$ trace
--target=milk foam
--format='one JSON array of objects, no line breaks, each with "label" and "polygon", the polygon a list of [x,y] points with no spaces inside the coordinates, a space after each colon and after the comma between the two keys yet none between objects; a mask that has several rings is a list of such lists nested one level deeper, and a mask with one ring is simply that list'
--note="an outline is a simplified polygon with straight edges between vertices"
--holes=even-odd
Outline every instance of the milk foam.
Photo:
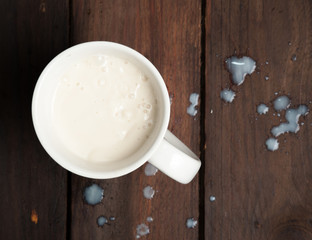
[{"label": "milk foam", "polygon": [[53,110],[53,121],[57,132],[64,145],[74,154],[87,161],[97,162],[121,160],[135,153],[144,143],[152,131],[155,123],[155,119],[157,111],[157,101],[154,94],[152,86],[147,76],[133,64],[125,59],[107,55],[95,55],[83,59],[72,66],[58,80],[59,84],[55,94]]}]

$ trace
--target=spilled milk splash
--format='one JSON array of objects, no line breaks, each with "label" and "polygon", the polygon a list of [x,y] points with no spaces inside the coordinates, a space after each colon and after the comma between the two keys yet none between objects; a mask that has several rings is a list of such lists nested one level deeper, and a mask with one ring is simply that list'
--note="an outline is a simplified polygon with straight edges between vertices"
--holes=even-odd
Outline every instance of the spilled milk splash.
[{"label": "spilled milk splash", "polygon": [[104,190],[98,185],[97,184],[93,184],[90,186],[85,188],[83,195],[84,198],[86,202],[87,203],[91,205],[95,205],[101,202],[103,198],[104,194]]},{"label": "spilled milk splash", "polygon": [[266,106],[268,105],[266,105],[262,103],[263,104],[259,104],[257,107],[257,110],[258,114],[263,115],[261,114],[266,114],[268,112],[269,108]]},{"label": "spilled milk splash", "polygon": [[136,237],[137,239],[150,233],[149,227],[146,224],[142,223],[143,224],[139,224],[136,229],[137,234]]},{"label": "spilled milk splash", "polygon": [[155,174],[159,171],[158,170],[155,166],[150,163],[147,163],[145,167],[145,170],[144,171],[146,176],[152,176],[157,175]]},{"label": "spilled milk splash", "polygon": [[236,95],[235,92],[229,89],[223,89],[220,94],[221,99],[222,99],[226,102],[227,102],[231,103],[234,99]]},{"label": "spilled milk splash", "polygon": [[[232,82],[237,86],[241,85],[244,81],[247,74],[251,74],[255,71],[256,67],[256,63],[252,58],[245,56],[241,58],[235,57],[237,56],[232,56],[225,61],[227,69],[231,73],[232,77]],[[222,99],[226,102],[231,102],[233,101],[235,96],[235,92],[230,89],[223,89],[220,94],[221,99]]]},{"label": "spilled milk splash", "polygon": [[148,217],[147,217],[146,221],[149,222],[153,222],[154,219],[150,216]]},{"label": "spilled milk splash", "polygon": [[105,223],[106,225],[108,222],[107,218],[103,216],[99,216],[97,220],[97,223],[99,227],[103,227]]},{"label": "spilled milk splash", "polygon": [[155,190],[150,186],[146,186],[143,190],[143,194],[146,199],[152,199],[155,193]]},{"label": "spilled milk splash", "polygon": [[186,227],[189,228],[195,228],[198,222],[198,221],[193,218],[188,218],[186,221]]},{"label": "spilled milk splash", "polygon": [[232,80],[235,85],[240,85],[244,82],[246,74],[251,74],[255,71],[256,67],[256,63],[252,58],[244,56],[241,58],[235,57],[237,56],[232,56],[225,61],[228,70],[232,75]]},{"label": "spilled milk splash", "polygon": [[273,138],[269,138],[268,140],[267,138],[266,145],[268,150],[273,151],[277,150],[279,147],[279,143],[277,139]]},{"label": "spilled milk splash", "polygon": [[282,123],[278,126],[272,128],[271,133],[276,137],[282,134],[290,132],[295,133],[296,133],[299,131],[300,127],[298,123],[300,116],[305,116],[308,112],[308,107],[305,105],[299,105],[299,107],[297,108],[292,108],[287,110],[285,116],[285,117],[287,121],[286,123]]},{"label": "spilled milk splash", "polygon": [[192,93],[189,98],[189,100],[191,104],[187,109],[187,113],[191,116],[195,116],[196,115],[198,111],[197,111],[196,107],[198,104],[199,96],[200,95],[196,93]]},{"label": "spilled milk splash", "polygon": [[274,105],[274,109],[277,111],[286,110],[290,105],[290,100],[287,96],[283,95],[283,96],[278,97],[274,100],[273,105]]}]

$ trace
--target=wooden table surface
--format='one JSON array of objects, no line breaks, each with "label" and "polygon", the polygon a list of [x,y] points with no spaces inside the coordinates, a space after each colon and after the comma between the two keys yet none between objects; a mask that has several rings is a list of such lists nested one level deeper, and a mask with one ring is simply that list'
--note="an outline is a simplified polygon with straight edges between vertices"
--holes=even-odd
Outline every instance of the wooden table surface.
[{"label": "wooden table surface", "polygon": [[[266,150],[265,141],[270,135],[270,129],[284,119],[284,112],[279,118],[272,108],[272,101],[279,95],[287,94],[291,99],[292,105],[305,104],[312,109],[312,0],[145,0],[136,1],[108,0],[3,0],[0,7],[1,52],[0,77],[0,180],[2,188],[0,199],[0,239],[136,239],[136,226],[142,223],[148,224],[151,233],[140,239],[170,240],[174,239],[245,240],[312,239],[312,178],[311,139],[312,135],[311,114],[299,119],[302,125],[298,134],[285,134],[279,137],[280,147],[275,153]],[[158,68],[165,81],[172,100],[170,125],[169,129],[192,149],[203,160],[200,172],[190,184],[184,185],[177,183],[160,172],[150,178],[144,174],[144,166],[125,176],[110,180],[96,180],[80,177],[64,170],[49,157],[40,144],[34,131],[31,116],[31,103],[34,86],[45,65],[56,55],[72,45],[93,40],[113,41],[124,44],[142,53]],[[253,57],[257,63],[257,70],[240,86],[232,86],[230,73],[225,69],[225,60],[232,55]],[[104,198],[100,204],[92,207],[83,201],[83,189],[95,182],[104,189]],[[198,93],[200,97],[198,113],[194,118],[186,113],[191,93]],[[230,104],[220,100],[220,90],[228,86],[236,92],[236,99]],[[116,217],[115,221],[102,227],[97,227],[97,218],[102,215]],[[142,191],[148,185],[157,190],[152,200],[144,198]],[[261,101],[271,108],[266,115],[258,115],[255,108]],[[199,222],[194,229],[186,228],[187,218],[193,218]],[[146,222],[149,216],[153,218],[154,222]],[[215,201],[210,201],[210,196],[215,196]]]}]

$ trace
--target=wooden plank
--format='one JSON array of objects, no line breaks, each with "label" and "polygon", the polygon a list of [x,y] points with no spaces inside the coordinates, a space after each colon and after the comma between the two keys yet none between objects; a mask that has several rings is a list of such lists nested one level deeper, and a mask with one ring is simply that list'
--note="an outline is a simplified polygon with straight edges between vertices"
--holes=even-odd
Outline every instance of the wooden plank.
[{"label": "wooden plank", "polygon": [[[51,0],[35,1],[20,0],[22,1],[2,1],[0,11],[0,29],[2,34],[0,39],[1,57],[0,72],[1,76],[0,93],[0,142],[0,182],[2,187],[0,201],[0,239],[66,239],[66,213],[67,175],[65,171],[50,159],[39,143],[34,131],[31,118],[31,102],[34,86],[40,73],[44,67],[55,55],[68,46],[68,7],[65,1],[56,2]],[[37,223],[34,215],[38,216]],[[31,222],[32,211],[34,216]]]},{"label": "wooden plank", "polygon": [[[189,95],[193,92],[200,93],[200,35],[201,5],[200,1],[111,1],[95,0],[91,1],[73,0],[72,38],[74,43],[95,40],[102,40],[118,42],[133,48],[140,52],[153,62],[164,78],[170,93],[174,96],[171,113],[170,129],[195,152],[199,155],[200,129],[199,113],[195,120],[185,112],[189,104]],[[71,234],[73,239],[135,239],[137,225],[143,223],[149,225],[150,233],[146,239],[198,239],[198,228],[192,229],[187,229],[185,223],[187,218],[192,217],[198,220],[199,212],[199,195],[198,178],[188,185],[182,185],[173,181],[163,174],[158,172],[155,177],[148,177],[144,175],[144,166],[127,176],[110,180],[95,180],[72,176],[72,225]],[[104,198],[101,204],[91,207],[83,202],[82,193],[84,188],[94,182],[104,188]],[[116,217],[116,220],[100,229],[95,222],[100,215]],[[157,191],[153,199],[148,200],[143,197],[143,188],[150,185]],[[145,219],[149,216],[153,217],[154,221],[150,223]]]},{"label": "wooden plank", "polygon": [[[205,126],[207,139],[205,174],[205,239],[255,239],[312,239],[311,215],[312,209],[311,178],[312,172],[310,151],[311,147],[311,114],[299,121],[305,123],[297,134],[285,134],[279,137],[280,147],[276,152],[268,152],[264,143],[269,136],[271,128],[284,120],[284,114],[278,118],[272,107],[272,102],[276,97],[275,92],[279,95],[286,94],[290,96],[293,106],[300,104],[310,104],[312,87],[311,76],[311,51],[312,9],[311,1],[274,1],[264,0],[258,1],[236,0],[228,1],[206,1],[206,122]],[[232,86],[229,73],[225,69],[225,59],[236,52],[239,55],[252,56],[257,62],[257,69],[240,87]],[[220,90],[229,86],[238,93],[231,105],[220,101]],[[256,106],[263,101],[271,108],[268,114],[259,116],[256,112]],[[208,201],[211,195],[217,197],[215,202]],[[290,60],[295,53],[297,57],[296,61]],[[269,80],[265,81],[265,76],[269,76]]]}]

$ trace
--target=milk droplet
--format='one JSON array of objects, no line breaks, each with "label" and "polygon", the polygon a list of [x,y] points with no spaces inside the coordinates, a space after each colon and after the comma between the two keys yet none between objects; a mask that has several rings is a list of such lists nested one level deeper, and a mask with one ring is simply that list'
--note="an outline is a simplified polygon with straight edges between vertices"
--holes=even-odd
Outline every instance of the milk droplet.
[{"label": "milk droplet", "polygon": [[143,193],[144,197],[148,199],[152,199],[155,193],[155,190],[150,186],[148,186],[143,189]]},{"label": "milk droplet", "polygon": [[268,150],[273,151],[277,150],[279,147],[279,143],[277,139],[273,138],[270,138],[266,140],[266,145]]},{"label": "milk droplet", "polygon": [[149,217],[148,216],[146,220],[148,221],[146,222],[153,222],[153,218],[150,216]]},{"label": "milk droplet", "polygon": [[211,195],[213,196],[210,196],[209,200],[212,202],[216,200],[215,196]]},{"label": "milk droplet", "polygon": [[109,219],[111,220],[109,221],[115,221],[117,219],[113,216],[112,215]]},{"label": "milk droplet", "polygon": [[84,193],[83,195],[86,202],[91,205],[95,205],[101,202],[103,198],[104,194],[104,190],[98,185],[97,184],[93,184],[90,186],[85,188]]},{"label": "milk droplet", "polygon": [[195,228],[196,224],[197,226],[198,221],[193,218],[188,218],[186,221],[186,227],[189,228]]},{"label": "milk droplet", "polygon": [[308,109],[306,105],[299,105],[299,107],[295,109],[296,108],[288,109],[286,112],[285,117],[287,121],[286,123],[282,123],[278,126],[272,128],[271,133],[276,137],[282,134],[289,132],[296,133],[298,132],[300,128],[298,123],[300,115],[301,116],[303,116],[307,114],[308,113]]},{"label": "milk droplet", "polygon": [[139,224],[136,229],[137,234],[136,238],[141,238],[139,237],[144,236],[150,233],[149,227],[145,224],[143,223],[141,224]]},{"label": "milk droplet", "polygon": [[291,58],[292,61],[296,61],[297,59],[297,58],[296,54],[293,54]]},{"label": "milk droplet", "polygon": [[269,109],[266,105],[262,103],[263,104],[259,104],[257,107],[257,112],[261,115],[262,114],[266,114],[267,113]]},{"label": "milk droplet", "polygon": [[290,105],[290,99],[286,96],[281,96],[277,98],[276,98],[273,103],[274,107],[275,110],[277,111],[286,110]]},{"label": "milk droplet", "polygon": [[98,226],[103,227],[101,226],[105,226],[103,225],[108,223],[108,222],[107,218],[103,216],[99,216],[101,217],[98,217],[97,222]]},{"label": "milk droplet", "polygon": [[199,96],[200,95],[196,93],[192,93],[189,98],[189,100],[191,104],[187,109],[187,113],[192,116],[195,116],[197,113],[197,109],[195,108],[198,104]]},{"label": "milk droplet", "polygon": [[228,71],[232,74],[232,79],[233,83],[237,85],[241,85],[244,81],[247,74],[252,74],[254,71],[256,67],[256,63],[252,58],[244,56],[245,57],[239,58],[235,56],[231,56],[233,57],[227,59],[226,62],[227,67]]},{"label": "milk droplet", "polygon": [[234,99],[236,95],[235,92],[231,91],[233,90],[227,89],[223,89],[220,94],[221,99],[222,99],[226,102],[227,102],[231,103]]},{"label": "milk droplet", "polygon": [[265,79],[266,81],[269,80],[269,76],[265,76]]},{"label": "milk droplet", "polygon": [[170,105],[172,105],[173,97],[174,99],[174,94],[172,93],[169,94]]},{"label": "milk droplet", "polygon": [[159,171],[158,170],[156,167],[149,163],[147,163],[146,167],[145,165],[145,169],[144,171],[146,176],[152,176],[157,175],[155,174]]}]

